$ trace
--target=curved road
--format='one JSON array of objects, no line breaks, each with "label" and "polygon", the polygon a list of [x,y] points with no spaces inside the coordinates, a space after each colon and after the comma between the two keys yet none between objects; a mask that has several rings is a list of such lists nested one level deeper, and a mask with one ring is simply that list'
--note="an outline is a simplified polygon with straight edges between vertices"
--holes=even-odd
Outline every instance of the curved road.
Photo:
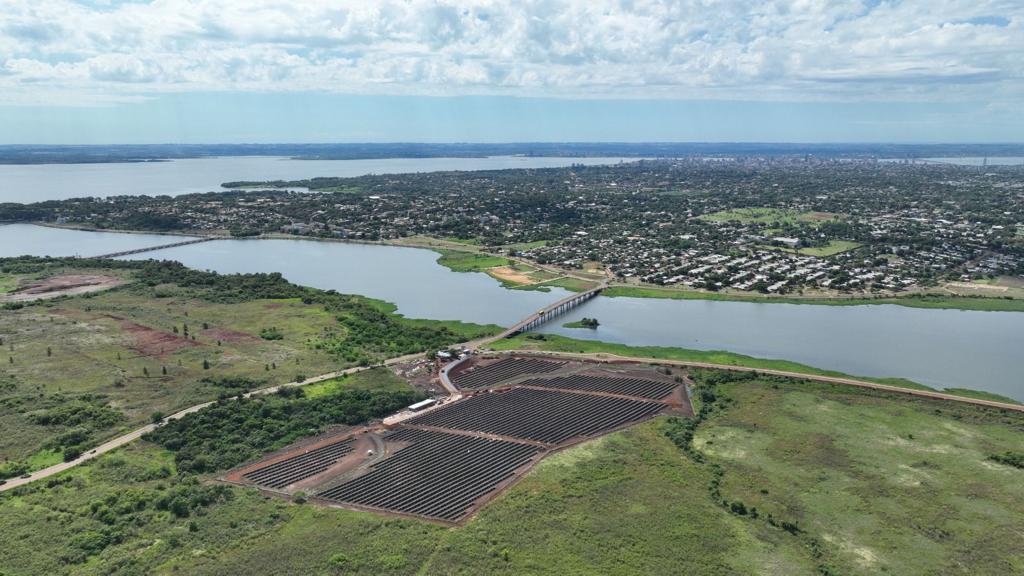
[{"label": "curved road", "polygon": [[[754,372],[898,393],[934,399],[959,402],[1020,412],[1024,412],[1024,405],[958,396],[939,392],[904,388],[849,378],[815,375],[779,370],[709,363],[652,358],[630,357],[604,353],[576,353],[522,350],[510,350],[498,354],[526,354],[605,362],[639,362],[683,367],[706,368],[745,372]],[[153,423],[106,442],[70,462],[65,462],[36,471],[25,477],[9,479],[0,488],[1,492],[55,475],[136,440],[157,427]],[[283,388],[307,385],[374,368],[370,366],[351,368],[317,376],[300,382],[292,382],[249,392],[241,396],[247,397],[274,393]],[[210,401],[183,409],[168,416],[165,420],[175,420],[201,410],[217,401]],[[422,352],[385,360],[384,366],[410,361],[422,357]],[[473,349],[499,339],[499,335],[460,344]],[[451,396],[459,392],[448,382],[445,387]],[[443,385],[447,378],[442,378]]]},{"label": "curved road", "polygon": [[[0,485],[0,492],[8,490],[55,475],[112,450],[116,449],[134,441],[156,428],[156,424],[149,424],[135,430],[110,440],[70,461],[57,464],[34,472],[25,477],[9,478],[4,485]],[[242,395],[242,397],[271,394],[283,388],[307,385],[370,369],[376,366],[354,367],[317,376],[298,382],[292,382],[251,391]],[[174,413],[166,417],[165,421],[176,420],[216,403],[216,401],[209,401],[189,407]],[[417,353],[394,358],[384,361],[385,366],[414,360],[422,357],[422,353]]]},{"label": "curved road", "polygon": [[704,368],[744,372],[754,372],[813,381],[846,385],[850,386],[898,393],[940,400],[953,401],[1020,412],[1024,412],[1024,405],[954,395],[935,391],[914,389],[888,385],[850,378],[808,374],[781,370],[699,362],[652,358],[622,356],[606,353],[581,353],[523,350],[500,351],[499,354],[526,354],[603,362],[620,362],[645,363],[696,368]]}]

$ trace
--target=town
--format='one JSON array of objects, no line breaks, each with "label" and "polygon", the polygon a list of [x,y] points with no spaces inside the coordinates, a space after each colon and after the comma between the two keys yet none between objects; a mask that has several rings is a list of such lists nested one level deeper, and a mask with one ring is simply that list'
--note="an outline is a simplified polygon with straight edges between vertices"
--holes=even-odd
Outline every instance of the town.
[{"label": "town", "polygon": [[759,293],[895,293],[951,282],[964,282],[1024,274],[1024,170],[1018,166],[961,166],[866,159],[827,159],[805,156],[779,157],[742,157],[628,161],[616,165],[539,169],[367,176],[293,181],[225,183],[226,191],[170,197],[125,196],[0,205],[0,221],[33,221],[101,229],[123,229],[245,236],[280,234],[359,241],[399,241],[416,235],[470,242],[490,252],[566,269],[596,268],[623,282]]}]

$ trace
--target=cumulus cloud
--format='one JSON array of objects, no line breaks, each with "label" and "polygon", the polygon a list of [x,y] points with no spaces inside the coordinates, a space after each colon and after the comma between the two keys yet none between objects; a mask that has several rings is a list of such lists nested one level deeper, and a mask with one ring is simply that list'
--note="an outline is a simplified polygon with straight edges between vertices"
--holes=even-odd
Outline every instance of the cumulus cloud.
[{"label": "cumulus cloud", "polygon": [[292,0],[164,0],[81,4],[67,0],[6,0],[0,23],[0,99],[35,102],[45,93],[89,103],[171,91],[241,90],[451,95],[480,94],[570,97],[662,98],[936,100],[1019,101],[1024,87],[1024,5],[1014,0],[926,0],[906,2],[857,0],[677,0],[521,0],[516,2],[425,0]]}]

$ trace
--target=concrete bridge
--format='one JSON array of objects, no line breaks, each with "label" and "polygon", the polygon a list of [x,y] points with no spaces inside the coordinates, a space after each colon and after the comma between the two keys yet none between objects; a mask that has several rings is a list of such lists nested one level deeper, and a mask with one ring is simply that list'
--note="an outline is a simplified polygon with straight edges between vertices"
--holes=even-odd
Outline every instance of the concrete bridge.
[{"label": "concrete bridge", "polygon": [[549,321],[588,301],[601,293],[607,286],[607,282],[603,282],[596,287],[586,291],[572,294],[526,317],[493,338],[492,341],[500,340],[506,338],[535,329]]},{"label": "concrete bridge", "polygon": [[92,258],[112,258],[159,250],[205,242],[217,239],[216,237],[203,237],[161,245],[142,248],[131,250],[112,253],[95,256]]}]

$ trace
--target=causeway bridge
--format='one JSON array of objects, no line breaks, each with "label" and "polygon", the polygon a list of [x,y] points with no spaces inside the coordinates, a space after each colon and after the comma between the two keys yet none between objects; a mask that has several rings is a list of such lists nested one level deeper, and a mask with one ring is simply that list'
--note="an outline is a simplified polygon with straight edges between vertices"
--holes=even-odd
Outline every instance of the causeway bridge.
[{"label": "causeway bridge", "polygon": [[535,329],[549,321],[588,301],[601,293],[608,286],[606,281],[593,288],[584,292],[574,293],[526,317],[493,338],[491,341],[499,340]]},{"label": "causeway bridge", "polygon": [[92,258],[112,258],[136,254],[182,246],[206,242],[218,239],[217,237],[202,237],[166,244],[129,250],[95,256]]}]

